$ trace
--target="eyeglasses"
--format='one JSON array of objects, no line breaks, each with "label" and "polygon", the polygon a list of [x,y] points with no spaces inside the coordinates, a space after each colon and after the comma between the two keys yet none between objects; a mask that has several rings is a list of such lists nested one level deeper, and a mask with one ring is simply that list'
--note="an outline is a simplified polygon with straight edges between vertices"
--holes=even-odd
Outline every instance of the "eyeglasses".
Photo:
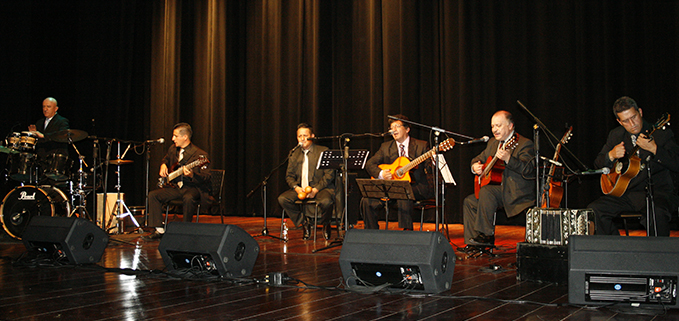
[{"label": "eyeglasses", "polygon": [[403,125],[399,124],[393,124],[395,125],[391,125],[389,129],[392,130],[396,130],[401,127],[403,127]]}]

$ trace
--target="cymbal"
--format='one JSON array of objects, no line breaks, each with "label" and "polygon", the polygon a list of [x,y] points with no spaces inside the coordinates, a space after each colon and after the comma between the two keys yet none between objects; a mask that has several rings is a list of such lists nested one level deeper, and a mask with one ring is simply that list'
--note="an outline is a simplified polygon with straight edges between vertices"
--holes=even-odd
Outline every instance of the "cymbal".
[{"label": "cymbal", "polygon": [[120,160],[116,159],[114,160],[110,160],[108,163],[112,165],[119,165],[130,164],[134,162],[133,160]]},{"label": "cymbal", "polygon": [[88,136],[88,133],[84,131],[75,129],[67,129],[54,133],[48,136],[54,141],[64,143],[69,143],[69,137],[73,143],[74,142],[80,141],[84,139]]},{"label": "cymbal", "polygon": [[8,148],[4,146],[0,146],[0,152],[10,154],[14,154],[19,153],[19,152],[13,149]]}]

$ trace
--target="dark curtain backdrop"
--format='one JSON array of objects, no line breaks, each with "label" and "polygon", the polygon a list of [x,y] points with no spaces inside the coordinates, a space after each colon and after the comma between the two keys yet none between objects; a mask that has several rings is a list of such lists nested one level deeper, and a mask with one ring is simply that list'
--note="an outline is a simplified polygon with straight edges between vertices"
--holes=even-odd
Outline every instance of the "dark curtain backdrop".
[{"label": "dark curtain backdrop", "polygon": [[[268,176],[266,203],[269,215],[281,215],[275,197],[286,188],[283,178],[285,156],[296,143],[294,136],[299,121],[312,124],[318,137],[386,131],[388,114],[403,113],[416,122],[475,137],[490,135],[490,116],[500,108],[513,112],[519,133],[532,138],[534,119],[516,103],[519,99],[560,139],[566,124],[574,126],[574,136],[566,146],[588,167],[605,141],[607,132],[617,125],[610,108],[615,99],[626,94],[636,99],[651,122],[663,112],[676,113],[678,103],[679,5],[677,1],[420,1],[409,0],[358,1],[335,0],[245,1],[75,1],[4,1],[0,3],[0,93],[5,116],[0,121],[5,133],[18,121],[22,128],[40,118],[40,102],[48,95],[59,99],[62,114],[71,119],[72,127],[95,132],[99,135],[140,140],[164,136],[169,142],[172,125],[183,120],[194,125],[194,142],[210,153],[213,167],[226,169],[226,213],[230,215],[262,215],[261,182]],[[458,186],[448,186],[446,216],[449,223],[461,221],[461,200],[473,190],[468,161],[484,147],[458,145],[445,154]],[[597,177],[589,177],[569,184],[569,207],[583,207],[600,194]],[[132,154],[136,161],[127,173],[132,183],[124,186],[137,204],[143,204],[143,155]],[[383,139],[356,137],[350,141],[350,148],[376,150]],[[160,159],[170,144],[152,147],[151,180],[155,182]],[[551,157],[554,150],[545,133],[540,131],[541,154]],[[414,128],[410,134],[421,139],[432,140],[429,130]],[[318,142],[333,148],[340,148],[335,138]],[[562,154],[568,164],[577,170],[576,159]]]}]

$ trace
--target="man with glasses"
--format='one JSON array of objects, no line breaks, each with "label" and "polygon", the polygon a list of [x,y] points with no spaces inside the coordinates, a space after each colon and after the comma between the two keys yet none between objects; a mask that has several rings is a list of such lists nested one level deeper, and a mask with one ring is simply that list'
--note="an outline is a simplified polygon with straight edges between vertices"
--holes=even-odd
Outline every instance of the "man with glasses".
[{"label": "man with glasses", "polygon": [[621,196],[605,195],[591,203],[588,207],[594,210],[596,217],[595,225],[597,234],[610,235],[619,235],[619,231],[613,221],[622,212],[639,212],[646,213],[646,188],[648,181],[648,173],[646,168],[650,166],[652,174],[654,209],[651,216],[651,222],[646,222],[646,215],[642,215],[642,224],[648,227],[650,232],[649,236],[670,236],[670,230],[669,223],[672,211],[677,208],[679,201],[674,188],[671,172],[679,173],[679,147],[670,128],[658,128],[650,138],[646,133],[654,126],[643,119],[643,113],[634,100],[628,97],[621,97],[614,103],[613,110],[617,122],[622,125],[610,131],[606,143],[594,161],[596,168],[607,167],[614,171],[613,164],[618,160],[626,157],[637,146],[639,147],[637,156],[640,161],[638,174],[629,181],[626,189]]},{"label": "man with glasses", "polygon": [[[429,144],[425,141],[419,140],[409,136],[410,128],[408,124],[399,120],[389,119],[390,127],[389,128],[394,140],[383,143],[377,152],[366,162],[366,170],[371,177],[390,180],[395,178],[389,170],[384,170],[380,169],[379,165],[384,164],[392,164],[398,157],[406,157],[411,160],[415,159],[429,150]],[[423,163],[410,171],[411,184],[416,200],[421,200],[433,197],[433,187],[427,178],[427,174],[425,171],[425,163]],[[379,229],[377,215],[377,211],[385,206],[384,202],[378,199],[370,198],[362,198],[361,203],[361,207],[364,219],[365,229]],[[399,228],[406,230],[413,230],[413,223],[411,215],[413,210],[413,201],[409,200],[396,200],[396,204],[398,211]],[[405,115],[395,115],[395,118],[409,120]]]}]

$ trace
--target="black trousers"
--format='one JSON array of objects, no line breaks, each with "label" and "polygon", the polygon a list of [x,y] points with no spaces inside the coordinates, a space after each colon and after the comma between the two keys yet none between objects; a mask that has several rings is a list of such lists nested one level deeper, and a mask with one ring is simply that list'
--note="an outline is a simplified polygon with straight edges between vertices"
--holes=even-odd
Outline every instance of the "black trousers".
[{"label": "black trousers", "polygon": [[653,211],[651,211],[651,222],[647,222],[646,215],[646,191],[629,191],[620,197],[605,195],[596,200],[587,206],[594,210],[596,217],[596,234],[603,235],[619,235],[619,231],[613,220],[619,216],[622,212],[641,212],[642,216],[641,223],[648,228],[650,232],[649,236],[670,236],[670,227],[669,222],[675,206],[671,200],[671,195],[666,193],[656,192],[654,196],[655,217],[653,217]]},{"label": "black trousers", "polygon": [[182,188],[163,188],[154,190],[149,193],[149,212],[147,226],[150,227],[163,227],[162,210],[162,204],[174,200],[182,199],[183,205],[183,222],[191,222],[194,214],[200,201],[200,190],[195,187],[185,186]]}]

